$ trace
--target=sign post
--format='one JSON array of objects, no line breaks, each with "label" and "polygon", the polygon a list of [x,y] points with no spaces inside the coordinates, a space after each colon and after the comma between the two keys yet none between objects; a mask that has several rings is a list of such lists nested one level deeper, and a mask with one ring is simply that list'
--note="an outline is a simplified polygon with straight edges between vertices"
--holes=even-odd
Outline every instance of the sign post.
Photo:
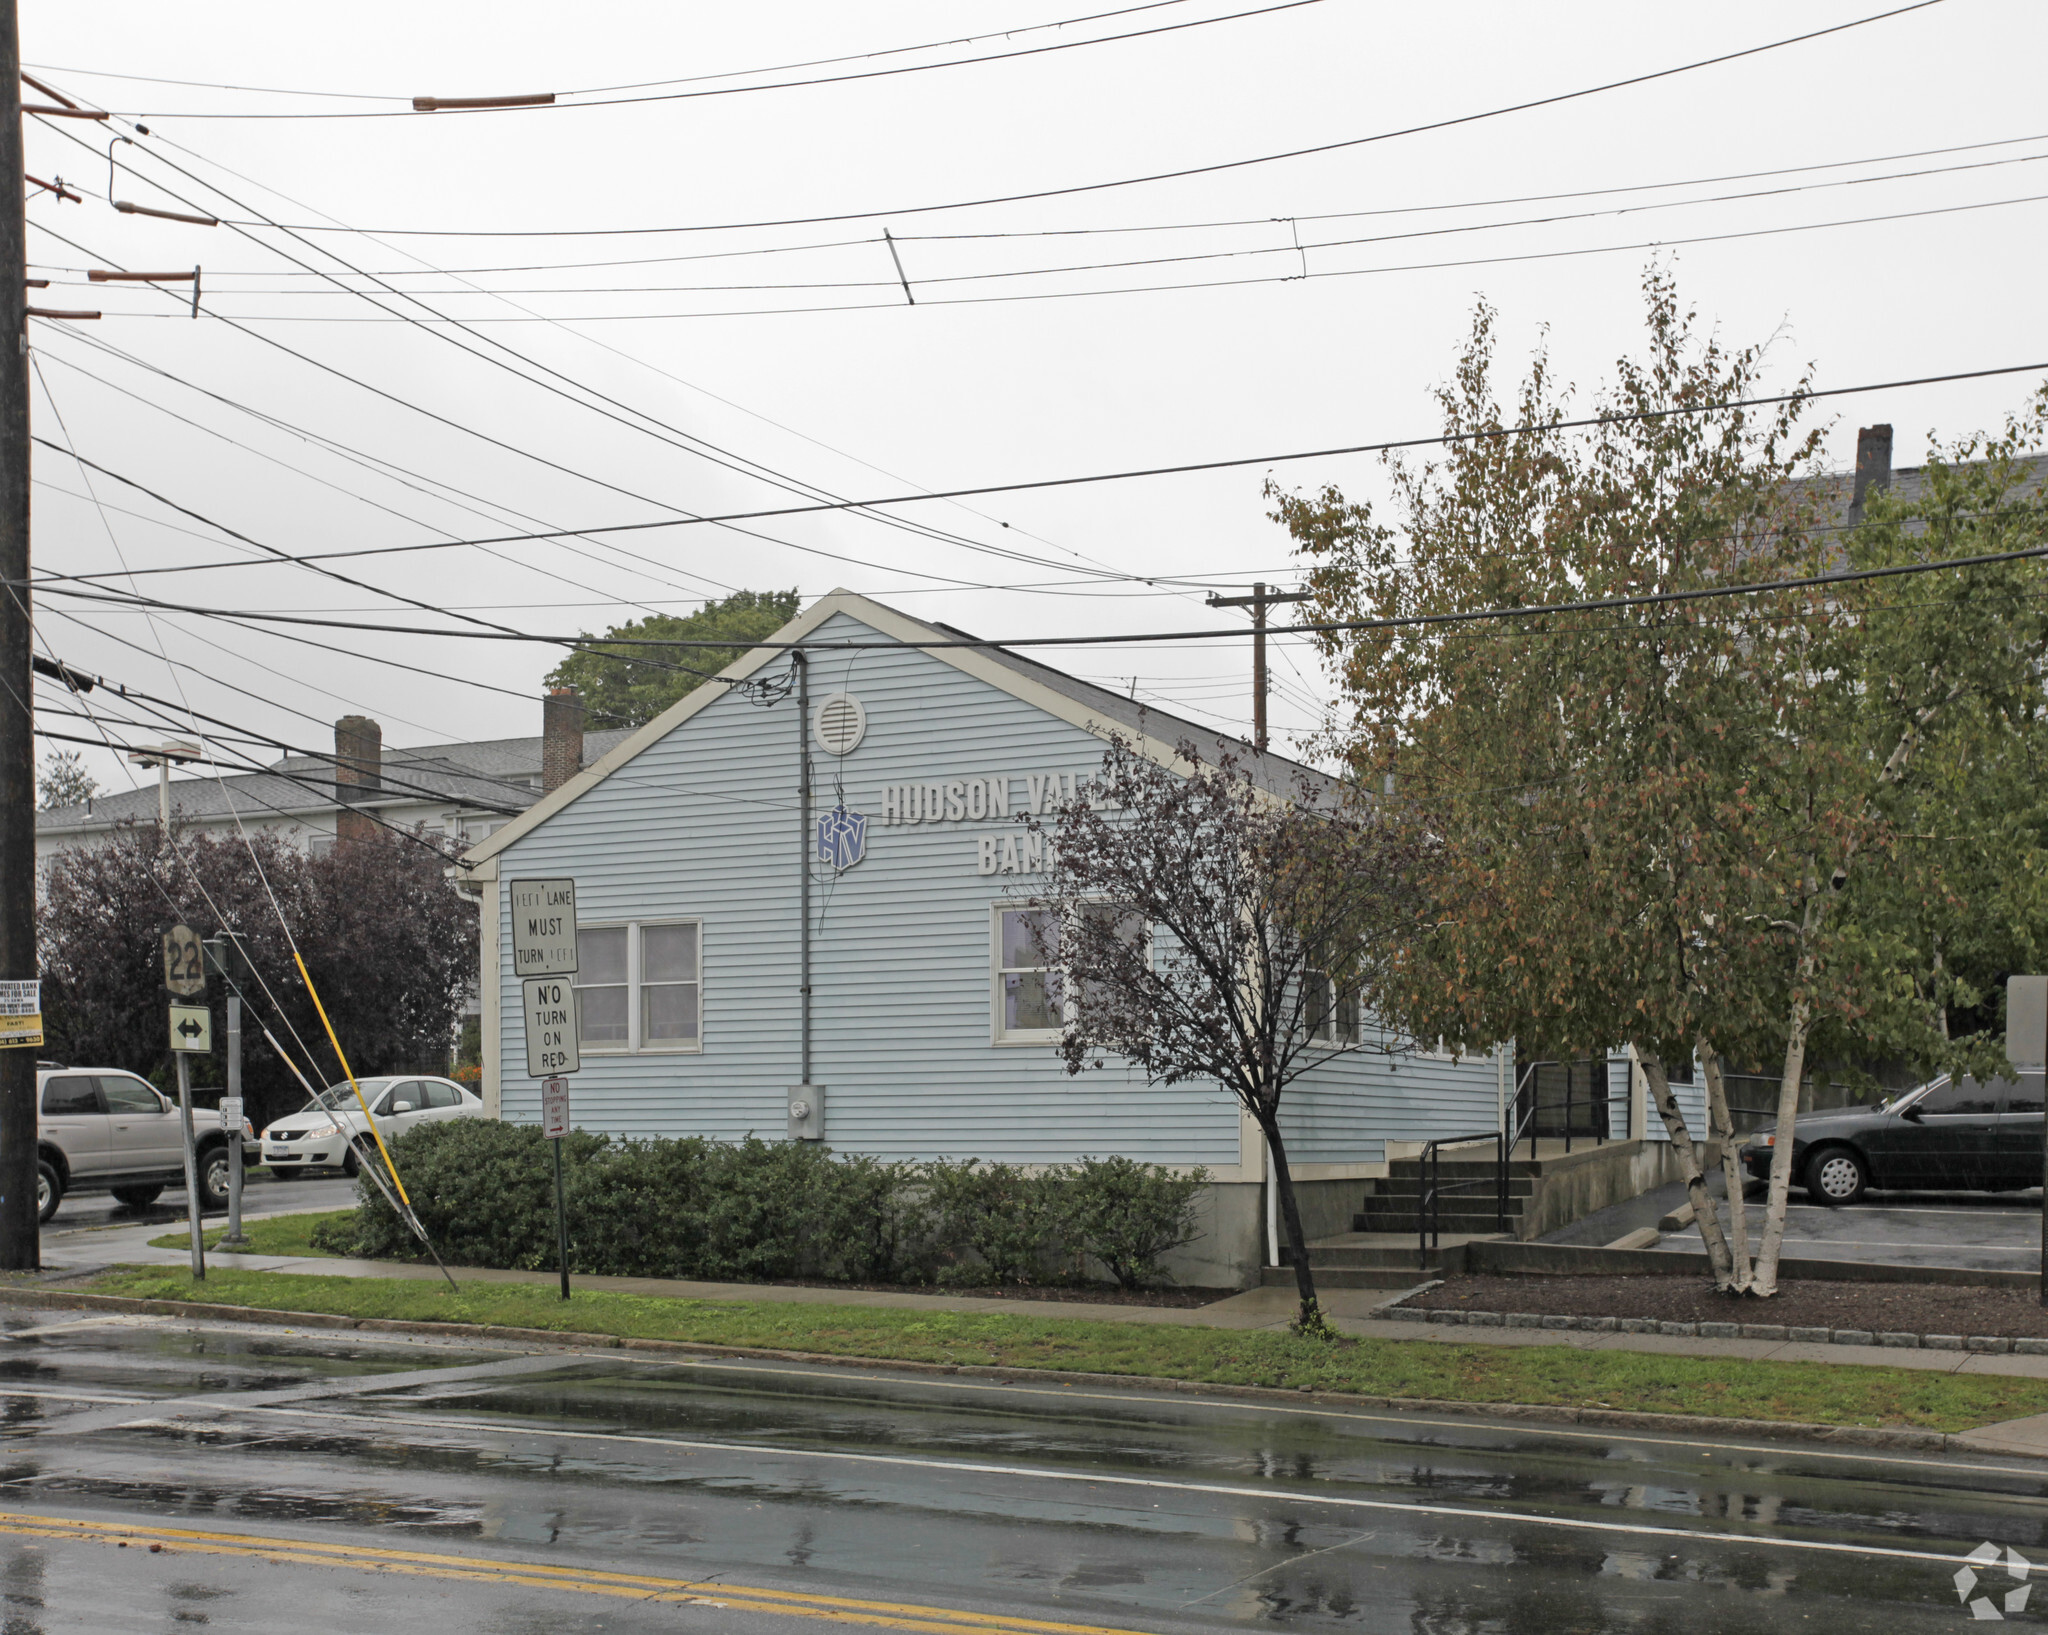
[{"label": "sign post", "polygon": [[218,1248],[246,1248],[248,1241],[240,1226],[244,1176],[241,1023],[242,1000],[233,959],[241,952],[238,940],[224,932],[204,941],[207,968],[221,976],[226,986],[227,1090],[220,1107],[222,1126],[227,1135],[229,1155],[229,1224]]},{"label": "sign post", "polygon": [[[165,985],[173,1001],[168,1008],[169,1045],[176,1059],[184,1169],[187,1188],[191,1266],[195,1282],[205,1279],[202,1212],[191,1101],[188,1055],[211,1053],[211,1015],[204,1001],[206,978],[200,940],[190,928],[179,923],[163,933]],[[200,1004],[177,1004],[177,999],[200,999]]]},{"label": "sign post", "polygon": [[570,1127],[570,1111],[567,1079],[552,1076],[543,1082],[543,1131],[552,1146],[560,1275],[560,1295],[566,1302],[570,1297],[565,1191],[562,1146]]},{"label": "sign post", "polygon": [[528,1076],[542,1079],[542,1131],[552,1146],[561,1299],[570,1299],[568,1238],[562,1144],[571,1127],[567,1075],[580,1070],[580,1024],[573,979],[579,967],[574,879],[514,879],[509,883],[514,969],[521,982]]}]

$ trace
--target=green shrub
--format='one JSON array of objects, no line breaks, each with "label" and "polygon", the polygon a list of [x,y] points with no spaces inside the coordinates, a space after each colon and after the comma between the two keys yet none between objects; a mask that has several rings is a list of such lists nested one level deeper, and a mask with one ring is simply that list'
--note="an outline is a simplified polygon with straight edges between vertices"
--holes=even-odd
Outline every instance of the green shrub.
[{"label": "green shrub", "polygon": [[[1181,1178],[1119,1158],[1029,1174],[1016,1166],[972,1161],[919,1164],[834,1155],[812,1143],[616,1138],[578,1130],[561,1143],[572,1272],[741,1282],[807,1278],[868,1282],[1027,1282],[1046,1277],[1062,1262],[1093,1256],[1127,1286],[1158,1274],[1158,1256],[1190,1238],[1191,1199],[1203,1177]],[[477,1119],[421,1125],[392,1143],[393,1155],[414,1209],[441,1256],[451,1265],[553,1270],[557,1257],[552,1152],[537,1127]],[[315,1229],[314,1244],[331,1253],[374,1259],[425,1259],[418,1243],[367,1172],[357,1182],[358,1208]]]},{"label": "green shrub", "polygon": [[1068,1171],[1066,1221],[1071,1243],[1107,1268],[1120,1286],[1129,1289],[1165,1277],[1160,1258],[1200,1236],[1194,1225],[1195,1201],[1209,1174],[1201,1167],[1178,1177],[1157,1166],[1140,1164],[1124,1157],[1086,1159]]},{"label": "green shrub", "polygon": [[[963,1162],[936,1161],[925,1165],[925,1178],[940,1247],[939,1279],[943,1282],[1027,1283],[1044,1280],[1063,1246],[1066,1197],[1065,1171],[1053,1167],[1033,1175],[1014,1165],[967,1160]],[[979,1265],[967,1259],[969,1252],[978,1257]]]}]

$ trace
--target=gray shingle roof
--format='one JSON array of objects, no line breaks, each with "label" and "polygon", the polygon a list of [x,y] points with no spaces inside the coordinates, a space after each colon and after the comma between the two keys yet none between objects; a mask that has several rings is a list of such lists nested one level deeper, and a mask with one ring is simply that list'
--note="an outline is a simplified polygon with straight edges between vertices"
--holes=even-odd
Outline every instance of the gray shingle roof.
[{"label": "gray shingle roof", "polygon": [[[364,806],[379,807],[449,803],[516,814],[539,800],[542,738],[538,736],[411,747],[387,747],[383,755],[384,788]],[[297,755],[280,758],[272,771],[174,777],[170,786],[172,810],[190,820],[287,814],[322,815],[337,810],[331,757]],[[37,830],[44,834],[96,832],[126,820],[153,821],[158,814],[159,794],[154,784],[37,814]],[[585,733],[582,764],[589,766],[630,735],[626,729]]]}]

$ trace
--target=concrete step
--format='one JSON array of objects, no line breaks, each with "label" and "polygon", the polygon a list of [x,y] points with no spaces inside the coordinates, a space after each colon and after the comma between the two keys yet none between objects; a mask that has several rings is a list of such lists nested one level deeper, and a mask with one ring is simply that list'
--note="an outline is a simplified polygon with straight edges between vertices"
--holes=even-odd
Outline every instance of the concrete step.
[{"label": "concrete step", "polygon": [[[1320,1272],[1325,1270],[1408,1268],[1414,1265],[1417,1252],[1417,1238],[1415,1232],[1401,1234],[1397,1242],[1370,1247],[1338,1247],[1310,1245],[1310,1266]],[[1283,1259],[1289,1264],[1288,1251],[1282,1250]]]},{"label": "concrete step", "polygon": [[[1447,1167],[1439,1181],[1440,1189],[1457,1189],[1450,1196],[1476,1196],[1483,1192],[1490,1196],[1498,1190],[1497,1178],[1491,1168],[1480,1172],[1454,1173]],[[1420,1174],[1394,1174],[1375,1180],[1370,1197],[1418,1197],[1425,1185]],[[1511,1174],[1508,1179],[1508,1191],[1511,1198],[1532,1196],[1536,1187],[1536,1177]]]},{"label": "concrete step", "polygon": [[[1494,1208],[1482,1209],[1442,1209],[1436,1215],[1435,1224],[1442,1233],[1473,1236],[1497,1234],[1501,1229],[1499,1215]],[[1415,1208],[1380,1210],[1372,1208],[1369,1203],[1367,1209],[1353,1216],[1353,1231],[1377,1234],[1404,1233],[1412,1237],[1420,1227]],[[1521,1217],[1521,1211],[1511,1206],[1506,1217],[1508,1229],[1512,1231]]]},{"label": "concrete step", "polygon": [[[1441,1276],[1441,1264],[1434,1256],[1426,1269],[1415,1265],[1412,1252],[1407,1268],[1338,1268],[1328,1269],[1312,1266],[1314,1280],[1319,1288],[1401,1290]],[[1290,1268],[1269,1266],[1262,1271],[1261,1286],[1292,1287],[1295,1279]]]}]

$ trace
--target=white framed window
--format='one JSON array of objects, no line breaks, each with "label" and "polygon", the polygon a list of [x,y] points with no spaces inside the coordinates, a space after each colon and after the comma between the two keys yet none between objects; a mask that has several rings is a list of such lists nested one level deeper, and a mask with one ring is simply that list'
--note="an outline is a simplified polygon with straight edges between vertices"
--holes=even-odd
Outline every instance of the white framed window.
[{"label": "white framed window", "polygon": [[[1043,1044],[1057,1041],[1076,1008],[1072,995],[1064,990],[1058,960],[1060,939],[1052,910],[1034,905],[996,905],[992,908],[992,1042],[999,1044]],[[1081,913],[1092,916],[1115,915],[1119,934],[1134,942],[1146,939],[1146,927],[1138,914],[1103,903],[1083,905]],[[1043,949],[1033,929],[1038,928],[1045,939]]]},{"label": "white framed window", "polygon": [[[1064,1020],[1059,978],[1051,957],[1057,954],[1057,927],[1052,910],[1022,905],[997,905],[992,908],[992,1042],[1000,1044],[1039,1044],[1056,1042]],[[1042,951],[1036,931],[1048,939]]]},{"label": "white framed window", "polygon": [[1304,969],[1302,979],[1305,989],[1305,1019],[1310,1038],[1316,1042],[1339,1048],[1357,1045],[1361,1041],[1359,999],[1357,993],[1339,991],[1327,971],[1308,966]]},{"label": "white framed window", "polygon": [[693,919],[580,926],[578,933],[579,969],[575,977],[581,1049],[588,1054],[699,1051],[702,1041],[701,922]]}]

